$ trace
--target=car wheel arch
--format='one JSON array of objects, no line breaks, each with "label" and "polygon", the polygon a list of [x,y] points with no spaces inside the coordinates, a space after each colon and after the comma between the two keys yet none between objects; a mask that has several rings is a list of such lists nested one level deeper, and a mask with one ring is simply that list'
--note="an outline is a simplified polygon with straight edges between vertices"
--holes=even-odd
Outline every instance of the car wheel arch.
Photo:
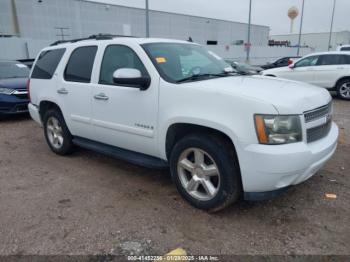
[{"label": "car wheel arch", "polygon": [[344,76],[346,77],[341,77],[341,78],[337,80],[335,85],[334,88],[337,88],[338,84],[342,81],[346,80],[350,80],[350,76]]},{"label": "car wheel arch", "polygon": [[46,111],[51,109],[55,109],[58,110],[62,115],[62,112],[60,108],[57,104],[58,103],[53,102],[49,100],[44,100],[39,103],[39,113],[42,121],[43,121],[43,117]]},{"label": "car wheel arch", "polygon": [[170,125],[167,129],[165,140],[165,150],[167,159],[169,159],[170,154],[172,149],[176,143],[178,141],[185,136],[190,134],[197,133],[204,133],[208,134],[209,133],[227,140],[227,141],[235,152],[236,155],[236,151],[235,144],[234,142],[229,135],[225,132],[216,128],[210,127],[204,125],[182,122],[178,122],[180,123],[174,123]]}]

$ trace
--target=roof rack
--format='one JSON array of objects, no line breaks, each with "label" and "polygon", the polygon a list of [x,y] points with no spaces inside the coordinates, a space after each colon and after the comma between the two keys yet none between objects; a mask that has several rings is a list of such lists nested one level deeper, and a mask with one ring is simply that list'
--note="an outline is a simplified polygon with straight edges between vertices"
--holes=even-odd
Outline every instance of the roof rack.
[{"label": "roof rack", "polygon": [[132,38],[136,36],[113,35],[111,34],[104,34],[100,33],[95,35],[90,35],[89,37],[83,38],[74,39],[68,40],[60,40],[53,43],[49,46],[53,46],[66,43],[73,43],[86,40],[110,40],[117,37],[130,37]]}]

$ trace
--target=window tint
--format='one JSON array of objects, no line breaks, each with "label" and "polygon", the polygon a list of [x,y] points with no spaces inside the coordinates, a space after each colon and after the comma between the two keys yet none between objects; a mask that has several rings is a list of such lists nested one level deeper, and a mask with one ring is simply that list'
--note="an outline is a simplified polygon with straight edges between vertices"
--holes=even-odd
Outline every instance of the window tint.
[{"label": "window tint", "polygon": [[0,79],[7,78],[27,78],[29,75],[30,70],[29,70],[27,66],[21,63],[17,62],[4,62],[0,61]]},{"label": "window tint", "polygon": [[340,56],[336,55],[322,55],[318,61],[318,65],[322,66],[323,65],[335,65],[339,64]]},{"label": "window tint", "polygon": [[130,48],[126,46],[120,45],[111,45],[106,48],[101,66],[100,79],[99,83],[104,84],[114,84],[113,79],[113,73],[118,69],[124,68],[128,68],[137,69],[141,71],[142,76],[148,76],[147,70],[145,68],[143,64],[135,52]]},{"label": "window tint", "polygon": [[318,65],[322,66],[323,65],[338,65],[349,64],[349,60],[350,56],[344,55],[322,55],[318,61]]},{"label": "window tint", "polygon": [[342,46],[341,51],[350,51],[350,47],[343,47]]},{"label": "window tint", "polygon": [[350,64],[350,55],[339,55],[339,64],[343,65],[346,64]]},{"label": "window tint", "polygon": [[74,50],[72,53],[66,68],[65,71],[64,77],[66,81],[78,82],[89,83],[91,79],[91,75],[93,67],[95,57],[97,50],[97,46],[89,46],[85,47],[80,47]]},{"label": "window tint", "polygon": [[295,67],[301,67],[314,66],[316,65],[319,58],[319,56],[309,56],[311,57],[307,57],[303,59],[302,59],[295,64]]},{"label": "window tint", "polygon": [[63,55],[65,51],[65,49],[55,49],[53,50],[43,51],[39,56],[32,73],[31,78],[42,79],[51,79]]}]

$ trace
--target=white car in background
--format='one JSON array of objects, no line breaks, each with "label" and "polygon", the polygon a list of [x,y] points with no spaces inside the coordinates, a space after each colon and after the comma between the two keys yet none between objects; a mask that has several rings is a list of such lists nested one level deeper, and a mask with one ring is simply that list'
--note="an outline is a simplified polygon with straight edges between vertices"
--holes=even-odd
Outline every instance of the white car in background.
[{"label": "white car in background", "polygon": [[337,51],[350,51],[350,45],[341,45],[343,46],[338,46],[337,49]]},{"label": "white car in background", "polygon": [[269,76],[278,77],[287,79],[300,81],[319,86],[327,89],[331,91],[336,91],[338,96],[343,99],[350,100],[350,52],[342,51],[335,51],[333,52],[314,53],[306,56],[287,67],[278,68],[266,70],[262,72],[262,75]]}]

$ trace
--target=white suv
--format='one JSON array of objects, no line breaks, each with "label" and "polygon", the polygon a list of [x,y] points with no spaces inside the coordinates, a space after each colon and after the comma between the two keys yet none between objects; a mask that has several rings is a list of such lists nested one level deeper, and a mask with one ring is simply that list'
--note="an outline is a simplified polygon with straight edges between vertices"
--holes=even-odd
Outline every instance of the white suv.
[{"label": "white suv", "polygon": [[276,68],[263,71],[261,75],[271,76],[300,81],[319,86],[337,92],[338,97],[346,100],[350,100],[350,52],[340,51],[332,51],[334,52],[313,53],[304,57],[288,67]]},{"label": "white suv", "polygon": [[170,168],[173,179],[181,195],[195,207],[207,210],[216,211],[230,204],[242,196],[250,200],[265,199],[277,195],[290,186],[301,183],[316,173],[336,151],[338,129],[331,119],[332,108],[330,95],[326,90],[301,83],[259,76],[239,76],[220,57],[197,44],[175,40],[96,36],[85,40],[56,44],[44,49],[37,58],[31,73],[29,88],[31,100],[29,107],[32,118],[43,126],[47,142],[53,152],[62,155],[70,153],[75,145],[127,160],[133,163],[153,168]]}]

